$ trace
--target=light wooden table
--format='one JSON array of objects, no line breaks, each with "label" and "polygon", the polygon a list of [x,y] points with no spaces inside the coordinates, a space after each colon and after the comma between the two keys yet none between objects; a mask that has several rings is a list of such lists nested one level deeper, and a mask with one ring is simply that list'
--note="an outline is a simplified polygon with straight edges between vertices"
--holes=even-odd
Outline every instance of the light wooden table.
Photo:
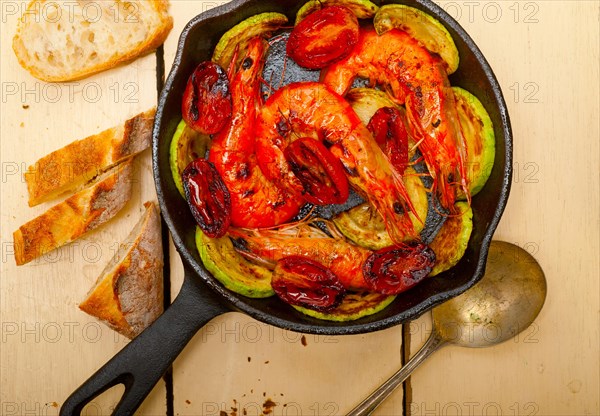
[{"label": "light wooden table", "polygon": [[[400,389],[376,412],[381,415],[599,415],[599,181],[599,4],[595,1],[458,1],[439,2],[471,35],[489,60],[504,90],[514,128],[514,179],[509,203],[495,238],[518,244],[532,252],[544,268],[548,282],[548,300],[535,324],[512,341],[490,349],[474,350],[449,347],[436,354],[411,376],[406,392]],[[22,173],[26,166],[56,148],[116,124],[156,104],[156,55],[151,54],[130,64],[81,81],[59,85],[46,84],[29,76],[17,63],[9,45],[24,2],[1,0],[1,179],[0,352],[0,415],[54,415],[68,394],[126,344],[126,340],[78,310],[77,306],[141,213],[143,201],[155,198],[149,151],[137,160],[135,195],[118,218],[83,239],[26,266],[16,268],[12,252],[12,232],[49,206],[28,208]],[[175,363],[171,382],[158,384],[138,413],[142,415],[215,415],[245,409],[248,415],[259,415],[267,398],[276,403],[273,415],[342,415],[401,365],[402,327],[371,334],[346,337],[304,336],[268,326],[234,312],[216,319],[199,332]],[[171,0],[175,26],[163,49],[167,71],[173,59],[179,33],[189,19],[223,1]],[[427,315],[404,327],[413,352],[426,340],[431,326]],[[109,414],[120,396],[117,387],[97,399],[85,410],[88,415]],[[174,296],[181,282],[181,263],[172,249],[172,287]]]}]

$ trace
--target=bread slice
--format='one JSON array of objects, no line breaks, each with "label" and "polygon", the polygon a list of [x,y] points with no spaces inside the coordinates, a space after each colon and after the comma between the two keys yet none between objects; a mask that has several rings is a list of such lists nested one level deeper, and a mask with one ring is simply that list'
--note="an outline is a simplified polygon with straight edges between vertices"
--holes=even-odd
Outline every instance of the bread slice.
[{"label": "bread slice", "polygon": [[134,59],[157,48],[164,42],[173,25],[173,20],[168,14],[168,0],[127,0],[75,1],[33,0],[29,4],[18,23],[16,34],[13,39],[13,49],[21,65],[35,77],[48,82],[70,81],[82,78]]},{"label": "bread slice", "polygon": [[81,310],[101,320],[118,332],[130,338],[137,336],[163,312],[163,257],[160,219],[155,203],[145,203],[146,210],[143,216],[129,235],[125,243],[120,245],[119,250],[104,270],[84,301],[78,306]]},{"label": "bread slice", "polygon": [[114,217],[125,205],[131,196],[132,184],[133,163],[131,159],[114,167],[97,178],[93,184],[51,208],[43,214],[23,225],[13,234],[14,240],[15,257],[17,265],[23,265],[46,253],[71,242]]},{"label": "bread slice", "polygon": [[155,113],[155,107],[126,121],[123,125],[111,128],[100,133],[72,143],[43,157],[30,167],[24,175],[29,194],[29,205],[34,206],[52,199],[68,191],[74,191],[83,184],[92,180],[95,176],[125,159],[142,151],[150,146]]}]

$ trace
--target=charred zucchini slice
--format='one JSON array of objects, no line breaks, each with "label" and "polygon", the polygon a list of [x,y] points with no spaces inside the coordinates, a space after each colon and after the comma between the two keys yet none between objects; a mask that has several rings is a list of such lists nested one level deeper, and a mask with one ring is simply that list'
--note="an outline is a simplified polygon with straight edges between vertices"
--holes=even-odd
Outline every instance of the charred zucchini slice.
[{"label": "charred zucchini slice", "polygon": [[294,306],[294,308],[303,313],[312,317],[324,320],[342,322],[356,320],[379,312],[391,304],[396,297],[372,292],[348,292],[344,298],[341,304],[333,310],[326,312],[320,312],[302,307]]},{"label": "charred zucchini slice", "polygon": [[477,194],[483,187],[487,181],[491,173],[493,167],[495,156],[495,136],[492,122],[487,112],[480,101],[473,95],[464,89],[457,87],[451,87],[454,93],[459,120],[462,131],[466,141],[467,159],[466,164],[468,175],[467,181],[471,195]]},{"label": "charred zucchini slice", "polygon": [[459,202],[455,203],[456,211],[462,214],[448,218],[435,238],[430,245],[430,247],[436,255],[436,263],[429,276],[434,276],[455,266],[465,253],[471,234],[473,226],[472,218],[473,214],[472,210],[468,203],[464,202]]},{"label": "charred zucchini slice", "polygon": [[333,222],[342,234],[357,245],[373,250],[377,250],[394,244],[389,236],[382,218],[370,204],[365,203],[341,213],[333,218]]},{"label": "charred zucchini slice", "polygon": [[263,298],[272,296],[275,294],[271,286],[271,281],[272,271],[266,268],[250,262],[236,252],[232,242],[227,236],[215,239],[209,238],[198,228],[196,230],[196,243],[199,254],[204,265],[208,271],[228,289],[241,295],[253,298]]},{"label": "charred zucchini slice", "polygon": [[189,163],[196,159],[205,155],[210,145],[210,137],[197,132],[191,128],[182,120],[179,124],[171,141],[169,158],[172,175],[177,188],[182,196],[184,196],[182,180],[182,173]]},{"label": "charred zucchini slice", "polygon": [[[404,108],[398,105],[383,91],[371,88],[360,87],[349,90],[345,97],[364,125],[367,126],[375,113],[380,109],[386,107],[392,107],[404,112]],[[409,159],[413,159],[416,149],[416,147],[411,135],[409,133]]]},{"label": "charred zucchini slice", "polygon": [[[333,218],[333,222],[344,236],[358,245],[372,250],[376,250],[394,245],[386,229],[384,221],[378,213],[368,204],[363,204],[339,214]],[[419,233],[423,230],[428,211],[429,205],[426,188],[420,178],[412,168],[408,168],[404,176],[404,180],[407,191],[412,203],[416,210],[419,217],[418,219],[411,213],[409,214],[416,232]]]},{"label": "charred zucchini slice", "polygon": [[235,53],[236,48],[239,44],[239,56],[243,58],[247,43],[251,39],[257,36],[261,36],[268,38],[272,33],[280,28],[288,22],[287,17],[280,13],[270,12],[255,15],[241,22],[226,32],[221,38],[217,44],[213,52],[212,61],[220,65],[222,68],[227,69]]},{"label": "charred zucchini slice", "polygon": [[296,25],[312,12],[319,10],[326,6],[330,6],[335,5],[347,7],[349,9],[360,19],[369,19],[373,17],[379,8],[377,5],[367,0],[310,0],[301,7],[296,16],[295,25]]},{"label": "charred zucchini slice", "polygon": [[375,112],[381,108],[386,107],[401,108],[397,104],[393,102],[385,92],[371,88],[361,88],[363,87],[350,89],[345,97],[364,125],[368,125]]},{"label": "charred zucchini slice", "polygon": [[374,27],[378,34],[382,34],[394,28],[402,30],[406,32],[418,41],[431,52],[438,54],[446,64],[449,75],[457,70],[459,63],[459,54],[451,35],[445,27],[437,20],[428,14],[418,9],[404,5],[396,4],[391,4],[380,7],[374,18]]}]

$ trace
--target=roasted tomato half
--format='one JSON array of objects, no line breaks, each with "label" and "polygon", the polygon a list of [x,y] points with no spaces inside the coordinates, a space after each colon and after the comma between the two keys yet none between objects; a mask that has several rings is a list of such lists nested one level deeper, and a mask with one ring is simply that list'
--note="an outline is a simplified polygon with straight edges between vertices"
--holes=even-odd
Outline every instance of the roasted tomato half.
[{"label": "roasted tomato half", "polygon": [[290,35],[287,46],[287,54],[300,66],[311,69],[321,69],[347,56],[359,40],[359,23],[354,13],[344,6],[328,6],[309,15],[294,28]]},{"label": "roasted tomato half", "polygon": [[412,287],[421,281],[430,273],[435,262],[435,253],[426,245],[422,243],[400,247],[390,247],[375,252],[368,258],[363,266],[363,272],[365,280],[375,292],[391,295],[400,293]]},{"label": "roasted tomato half", "polygon": [[272,275],[272,287],[276,294],[287,303],[319,311],[327,311],[339,305],[344,297],[345,289],[337,276],[328,268],[314,260],[299,256],[291,256],[279,260]]},{"label": "roasted tomato half", "polygon": [[408,155],[408,134],[404,120],[403,114],[398,109],[391,107],[384,107],[377,110],[371,119],[367,127],[370,130],[380,147],[388,157],[398,173],[403,174],[409,162]]},{"label": "roasted tomato half", "polygon": [[182,175],[182,180],[186,198],[191,211],[199,227],[208,237],[215,238],[221,237],[226,233],[231,221],[231,203],[230,194],[220,175],[212,163],[204,159],[199,158],[189,164],[184,171]]},{"label": "roasted tomato half", "polygon": [[232,109],[232,101],[230,91],[230,84],[226,73],[218,64],[208,61],[200,63],[189,78],[184,94],[182,105],[182,114],[185,121],[191,128],[201,133],[208,134],[214,134],[220,131],[226,124],[231,117]]},{"label": "roasted tomato half", "polygon": [[292,170],[304,187],[305,197],[308,202],[318,205],[335,204],[345,203],[349,195],[349,184],[341,163],[320,141],[307,137],[296,140],[286,147],[284,154]]}]

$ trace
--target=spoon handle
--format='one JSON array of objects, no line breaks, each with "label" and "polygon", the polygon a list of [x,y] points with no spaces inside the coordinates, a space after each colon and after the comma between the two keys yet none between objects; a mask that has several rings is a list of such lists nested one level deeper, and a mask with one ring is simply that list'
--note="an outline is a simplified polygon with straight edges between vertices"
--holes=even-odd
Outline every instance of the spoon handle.
[{"label": "spoon handle", "polygon": [[416,369],[423,361],[447,342],[439,336],[434,327],[434,330],[424,345],[406,364],[357,406],[348,413],[347,416],[362,416],[369,415]]}]

